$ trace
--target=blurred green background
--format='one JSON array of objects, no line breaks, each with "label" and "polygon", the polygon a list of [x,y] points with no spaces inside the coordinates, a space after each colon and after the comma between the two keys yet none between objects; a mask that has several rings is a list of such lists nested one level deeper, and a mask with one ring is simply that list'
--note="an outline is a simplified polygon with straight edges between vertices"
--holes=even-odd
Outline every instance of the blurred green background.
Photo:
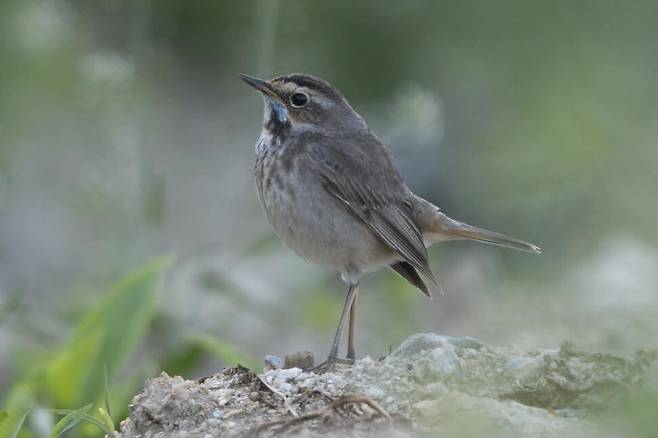
[{"label": "blurred green background", "polygon": [[[20,436],[46,436],[61,416],[47,409],[76,409],[96,402],[86,413],[111,427],[97,407],[108,409],[115,422],[125,416],[127,403],[145,378],[165,371],[196,379],[238,361],[258,368],[263,356],[312,349],[319,358],[327,352],[346,289],[337,277],[297,258],[274,237],[258,205],[253,182],[254,145],[262,119],[261,98],[236,78],[240,72],[265,77],[300,71],[323,77],[340,89],[390,149],[411,188],[455,218],[532,241],[545,251],[540,257],[472,243],[447,243],[431,249],[431,263],[447,293],[431,302],[389,271],[364,278],[359,309],[358,354],[379,357],[415,331],[474,336],[490,343],[553,348],[568,339],[583,348],[624,354],[640,347],[656,348],[658,333],[658,3],[650,0],[620,1],[303,1],[1,0],[0,5],[0,396],[8,417],[0,426],[8,430],[31,408]],[[656,401],[656,393],[648,392],[633,401],[644,408],[632,418],[651,418],[642,397]],[[93,425],[83,433],[99,433]]]}]

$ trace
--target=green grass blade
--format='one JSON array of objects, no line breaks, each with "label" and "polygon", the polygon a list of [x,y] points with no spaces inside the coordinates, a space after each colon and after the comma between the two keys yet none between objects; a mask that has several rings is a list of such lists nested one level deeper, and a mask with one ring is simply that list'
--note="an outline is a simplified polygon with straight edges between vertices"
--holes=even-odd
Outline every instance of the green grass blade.
[{"label": "green grass blade", "polygon": [[112,415],[111,412],[109,400],[109,388],[108,379],[107,366],[104,366],[104,401],[106,414],[111,418]]},{"label": "green grass blade", "polygon": [[[83,420],[96,426],[100,429],[106,434],[108,434],[114,431],[114,429],[106,427],[105,422],[91,415],[85,413]],[[48,411],[56,415],[61,415],[65,416],[75,412],[75,410],[63,409],[51,409]]]},{"label": "green grass blade", "polygon": [[161,257],[146,264],[128,275],[117,283],[107,295],[83,319],[77,328],[69,344],[47,368],[47,383],[52,393],[55,405],[65,407],[79,406],[84,403],[100,401],[103,397],[103,392],[106,387],[104,375],[106,369],[108,378],[127,360],[141,342],[154,315],[156,287],[163,271],[172,263],[171,257]]},{"label": "green grass blade", "polygon": [[31,410],[27,410],[21,417],[17,423],[15,428],[10,436],[10,438],[16,438],[22,428],[25,421]]},{"label": "green grass blade", "polygon": [[106,434],[110,435],[111,433],[115,431],[115,425],[113,420],[111,416],[106,410],[100,407],[98,409],[104,426],[103,429],[104,429]]},{"label": "green grass blade", "polygon": [[73,411],[64,417],[54,426],[49,435],[49,438],[55,438],[59,436],[68,430],[74,427],[81,421],[82,421],[93,404],[89,404],[81,408]]}]

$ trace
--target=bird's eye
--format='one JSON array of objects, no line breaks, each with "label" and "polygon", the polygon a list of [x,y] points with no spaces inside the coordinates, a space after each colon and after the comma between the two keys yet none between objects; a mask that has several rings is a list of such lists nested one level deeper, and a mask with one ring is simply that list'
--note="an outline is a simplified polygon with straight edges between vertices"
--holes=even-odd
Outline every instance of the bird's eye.
[{"label": "bird's eye", "polygon": [[308,103],[309,99],[309,98],[306,94],[302,93],[296,93],[291,96],[290,101],[293,106],[298,107],[302,107]]}]

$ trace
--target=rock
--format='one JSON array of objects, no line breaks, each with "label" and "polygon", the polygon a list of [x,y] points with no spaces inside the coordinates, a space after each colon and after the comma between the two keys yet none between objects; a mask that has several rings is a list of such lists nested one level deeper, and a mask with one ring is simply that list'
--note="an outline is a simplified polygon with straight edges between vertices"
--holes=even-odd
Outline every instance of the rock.
[{"label": "rock", "polygon": [[506,370],[523,385],[528,385],[539,376],[539,374],[545,366],[546,362],[543,356],[539,355],[535,357],[523,357],[515,356],[509,359],[506,364]]},{"label": "rock", "polygon": [[314,366],[314,357],[312,352],[306,351],[299,351],[301,352],[294,353],[290,355],[285,355],[285,361],[284,368],[294,368],[309,369]]},{"label": "rock", "polygon": [[[283,435],[294,430],[302,436],[317,436],[330,433],[353,436],[411,437],[420,435],[437,436],[480,436],[559,437],[586,434],[597,435],[595,420],[602,409],[612,408],[620,397],[631,388],[643,384],[645,371],[656,359],[657,354],[641,351],[631,358],[579,351],[570,344],[565,344],[558,350],[541,350],[524,352],[515,347],[492,347],[472,338],[455,338],[428,333],[411,336],[390,356],[378,361],[367,357],[350,366],[339,365],[333,372],[319,374],[297,367],[269,369],[259,375],[243,367],[228,368],[197,383],[163,374],[146,382],[144,390],[133,399],[129,409],[129,417],[122,422],[119,437],[184,436],[230,437],[246,435],[260,425],[259,436]],[[289,419],[314,412],[320,414],[292,423]]]},{"label": "rock", "polygon": [[280,357],[272,355],[266,355],[264,358],[265,368],[268,369],[278,369],[283,368],[284,364],[282,359]]},{"label": "rock", "polygon": [[445,336],[432,333],[419,333],[411,336],[404,341],[392,354],[392,356],[405,357],[409,357],[426,350],[432,350],[439,347],[444,347],[451,346],[450,342],[452,338]]}]

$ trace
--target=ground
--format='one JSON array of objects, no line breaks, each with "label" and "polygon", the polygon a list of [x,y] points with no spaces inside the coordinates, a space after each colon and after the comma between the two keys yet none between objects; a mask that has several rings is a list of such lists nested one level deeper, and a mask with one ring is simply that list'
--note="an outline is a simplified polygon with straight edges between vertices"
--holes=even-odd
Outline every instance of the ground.
[{"label": "ground", "polygon": [[489,436],[555,437],[596,435],[593,416],[615,406],[633,386],[642,384],[645,371],[656,360],[655,352],[638,351],[632,358],[577,351],[569,342],[556,350],[539,350],[524,352],[513,346],[493,347],[469,337],[456,338],[429,333],[412,335],[387,357],[376,360],[367,357],[350,366],[340,364],[333,372],[318,374],[293,366],[295,361],[309,361],[302,354],[285,364],[273,356],[266,359],[269,369],[260,374],[240,366],[228,368],[217,374],[197,381],[191,381],[165,374],[147,381],[144,390],[133,398],[127,419],[122,422],[119,437],[202,437],[299,435],[304,436],[378,436],[382,437],[433,436],[477,436],[485,432]]}]

